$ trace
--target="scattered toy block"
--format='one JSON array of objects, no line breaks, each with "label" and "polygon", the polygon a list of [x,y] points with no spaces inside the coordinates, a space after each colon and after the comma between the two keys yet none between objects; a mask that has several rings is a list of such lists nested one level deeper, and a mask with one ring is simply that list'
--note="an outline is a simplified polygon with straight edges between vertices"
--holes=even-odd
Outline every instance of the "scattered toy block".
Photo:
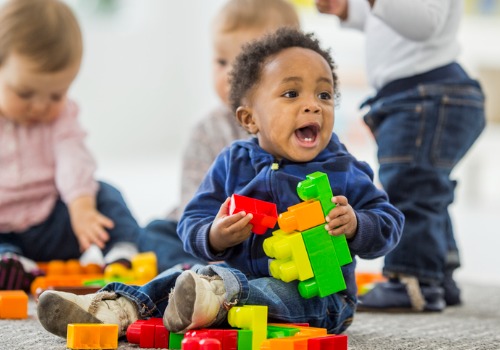
[{"label": "scattered toy block", "polygon": [[118,349],[118,325],[114,324],[68,324],[67,333],[67,348],[72,349]]},{"label": "scattered toy block", "polygon": [[307,348],[309,350],[348,350],[348,339],[347,335],[327,335],[327,336],[311,338],[308,339]]},{"label": "scattered toy block", "polygon": [[129,343],[138,344],[140,348],[168,348],[169,331],[164,327],[162,318],[151,318],[147,320],[138,320],[129,326],[126,333],[127,340]]},{"label": "scattered toy block", "polygon": [[266,338],[267,334],[267,306],[245,305],[244,306],[231,308],[228,313],[228,323],[233,327],[247,329],[252,331],[252,350],[259,350],[262,343]]},{"label": "scattered toy block", "polygon": [[267,230],[275,227],[277,219],[278,218],[276,205],[273,203],[252,198],[236,194],[231,195],[229,214],[231,215],[243,211],[246,213],[250,213],[254,216],[250,222],[253,226],[252,231],[256,234],[264,234]]},{"label": "scattered toy block", "polygon": [[0,291],[0,319],[27,319],[28,301],[28,295],[24,291],[20,290],[7,290],[5,291]]}]

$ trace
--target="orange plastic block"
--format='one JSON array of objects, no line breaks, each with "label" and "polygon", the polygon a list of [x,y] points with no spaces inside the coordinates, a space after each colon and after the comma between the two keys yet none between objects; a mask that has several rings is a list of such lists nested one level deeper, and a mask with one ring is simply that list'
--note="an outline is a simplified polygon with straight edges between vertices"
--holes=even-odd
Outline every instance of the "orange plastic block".
[{"label": "orange plastic block", "polygon": [[93,264],[82,266],[78,260],[74,259],[71,259],[66,261],[60,260],[53,260],[49,262],[45,263],[37,263],[38,267],[44,271],[47,276],[73,275],[88,274],[98,274],[102,273],[102,269],[99,265]]},{"label": "orange plastic block", "polygon": [[251,213],[254,216],[250,222],[253,226],[252,231],[256,234],[264,234],[267,230],[275,227],[278,216],[276,205],[273,203],[256,199],[236,194],[231,195],[229,214],[231,215],[243,211],[247,213]]},{"label": "orange plastic block", "polygon": [[70,287],[83,286],[85,281],[91,279],[99,279],[104,276],[101,274],[91,275],[93,274],[78,274],[76,275],[60,275],[40,276],[35,278],[30,287],[30,291],[32,295],[36,295],[38,290],[44,289],[48,289],[51,287]]},{"label": "orange plastic block", "polygon": [[114,324],[68,324],[67,333],[67,348],[72,349],[118,349],[118,325]]},{"label": "orange plastic block", "polygon": [[231,308],[228,313],[228,323],[233,327],[245,329],[252,331],[252,350],[259,350],[262,343],[267,337],[267,306],[245,305],[244,306]]},{"label": "orange plastic block", "polygon": [[295,205],[288,208],[288,211],[280,214],[278,218],[278,224],[281,230],[286,232],[299,231],[304,231],[319,225],[325,223],[325,218],[322,207],[320,202],[316,200],[309,200]]},{"label": "orange plastic block", "polygon": [[28,301],[28,297],[26,293],[21,290],[10,290],[8,291],[0,291],[0,319],[23,319],[27,318]]}]

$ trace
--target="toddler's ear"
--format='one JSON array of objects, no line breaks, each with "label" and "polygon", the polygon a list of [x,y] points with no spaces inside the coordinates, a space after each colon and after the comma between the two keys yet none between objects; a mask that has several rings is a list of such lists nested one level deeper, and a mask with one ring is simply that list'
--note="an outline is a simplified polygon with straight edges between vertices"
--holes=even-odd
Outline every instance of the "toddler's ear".
[{"label": "toddler's ear", "polygon": [[236,116],[239,122],[246,131],[251,134],[257,134],[258,130],[258,126],[256,124],[252,114],[252,109],[249,107],[245,106],[241,106],[237,108],[236,112]]}]

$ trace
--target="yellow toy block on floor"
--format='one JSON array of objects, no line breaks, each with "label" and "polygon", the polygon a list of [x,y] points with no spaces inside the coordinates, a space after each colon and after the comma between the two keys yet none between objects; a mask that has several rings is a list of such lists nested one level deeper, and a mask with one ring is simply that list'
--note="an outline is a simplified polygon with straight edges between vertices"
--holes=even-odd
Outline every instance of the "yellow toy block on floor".
[{"label": "yellow toy block on floor", "polygon": [[267,306],[245,305],[244,306],[234,307],[229,310],[228,315],[228,322],[232,327],[245,329],[252,331],[252,350],[259,350],[262,343],[266,340],[267,334],[267,313],[268,309]]},{"label": "yellow toy block on floor", "polygon": [[67,348],[72,349],[118,349],[118,325],[114,324],[68,324],[67,333]]},{"label": "yellow toy block on floor", "polygon": [[8,291],[0,291],[0,319],[23,319],[27,318],[28,302],[28,295],[24,291],[20,290],[10,290]]}]

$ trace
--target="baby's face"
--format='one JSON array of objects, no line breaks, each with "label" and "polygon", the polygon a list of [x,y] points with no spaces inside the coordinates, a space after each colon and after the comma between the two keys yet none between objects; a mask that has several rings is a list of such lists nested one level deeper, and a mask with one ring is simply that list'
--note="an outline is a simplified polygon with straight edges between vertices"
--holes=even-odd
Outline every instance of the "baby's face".
[{"label": "baby's face", "polygon": [[16,53],[11,53],[0,68],[0,115],[24,125],[31,125],[37,123],[47,123],[52,121],[59,116],[64,106],[67,92],[72,82],[78,73],[80,62],[75,63],[64,69],[57,72],[40,72],[33,61]]},{"label": "baby's face", "polygon": [[245,128],[252,133],[257,135],[260,146],[278,159],[283,158],[298,162],[306,162],[315,158],[327,145],[331,137],[334,121],[334,84],[331,70],[326,60],[317,53],[311,50],[297,47],[293,47],[284,50],[271,57],[264,63],[261,73],[261,78],[245,98],[244,105],[238,109],[237,114],[238,118]]},{"label": "baby's face", "polygon": [[261,28],[242,28],[238,30],[230,32],[215,31],[214,36],[213,70],[214,86],[217,94],[221,100],[225,105],[229,105],[229,92],[230,88],[229,79],[229,73],[236,57],[240,52],[243,45],[253,40],[257,39],[274,28],[270,27],[265,27]]}]

